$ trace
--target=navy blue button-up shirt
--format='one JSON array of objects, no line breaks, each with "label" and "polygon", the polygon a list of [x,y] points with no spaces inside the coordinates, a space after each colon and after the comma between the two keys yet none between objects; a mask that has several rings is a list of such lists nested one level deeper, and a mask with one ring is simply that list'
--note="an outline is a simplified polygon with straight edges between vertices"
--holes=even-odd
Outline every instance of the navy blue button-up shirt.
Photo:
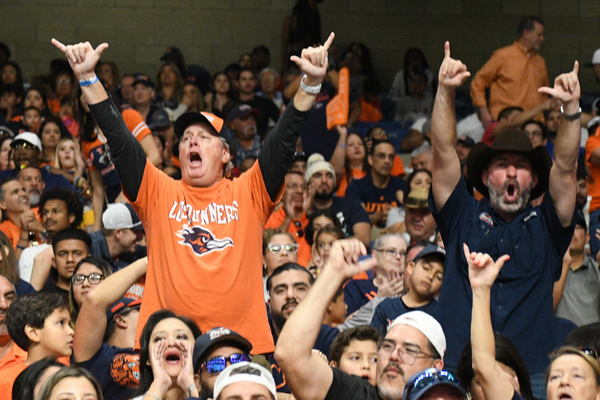
[{"label": "navy blue button-up shirt", "polygon": [[[491,295],[491,314],[493,330],[509,338],[516,346],[524,360],[530,373],[543,372],[548,364],[548,356],[555,347],[553,304],[553,283],[560,278],[563,256],[569,246],[577,219],[575,209],[571,224],[565,228],[561,224],[548,191],[542,205],[534,208],[529,205],[508,223],[497,214],[487,198],[479,202],[467,194],[465,181],[462,177],[442,209],[433,214],[445,244],[447,253],[444,280],[434,315],[443,327],[447,340],[446,364],[456,368],[461,353],[470,336],[472,293],[468,277],[468,266],[462,246],[466,242],[471,251],[488,253],[494,260],[507,253],[511,258],[505,264],[492,288]],[[431,190],[429,201],[431,209],[436,210]]]}]

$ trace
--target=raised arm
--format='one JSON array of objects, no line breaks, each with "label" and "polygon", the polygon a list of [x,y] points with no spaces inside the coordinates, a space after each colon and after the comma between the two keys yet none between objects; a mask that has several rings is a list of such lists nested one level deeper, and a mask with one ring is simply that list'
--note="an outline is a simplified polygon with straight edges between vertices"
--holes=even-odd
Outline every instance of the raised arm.
[{"label": "raised arm", "polygon": [[550,173],[549,190],[555,208],[561,223],[564,227],[568,226],[572,221],[576,203],[576,187],[577,181],[576,177],[577,161],[579,152],[581,128],[580,119],[577,115],[581,111],[579,105],[579,99],[581,91],[578,77],[579,63],[575,61],[572,72],[559,75],[555,80],[554,88],[544,87],[538,89],[539,92],[548,94],[561,101],[563,116],[554,147],[555,160]]},{"label": "raised arm", "polygon": [[64,53],[72,70],[79,81],[83,94],[96,122],[106,137],[108,145],[111,150],[111,158],[119,175],[122,184],[130,200],[136,201],[147,159],[144,150],[128,129],[116,105],[109,98],[104,88],[96,76],[94,69],[102,53],[108,47],[108,43],[101,43],[94,50],[89,42],[66,46],[57,40],[52,38],[52,44]]},{"label": "raised arm", "polygon": [[469,277],[473,294],[471,329],[472,363],[475,376],[482,388],[486,400],[509,400],[513,398],[514,390],[512,383],[496,361],[495,356],[495,339],[491,321],[490,304],[491,287],[504,263],[509,259],[509,255],[503,255],[495,263],[488,254],[476,253],[470,253],[468,246],[464,243],[464,252],[468,263]]},{"label": "raised arm", "polygon": [[298,400],[320,400],[324,399],[333,381],[333,373],[330,367],[312,353],[312,348],[317,338],[321,326],[321,322],[328,306],[336,292],[344,281],[355,274],[373,267],[376,263],[374,259],[370,259],[359,264],[358,259],[361,254],[366,256],[366,248],[361,242],[355,239],[334,242],[326,265],[308,294],[290,316],[283,327],[276,346],[275,357],[285,375],[291,391]]},{"label": "raised arm", "polygon": [[73,354],[75,361],[79,363],[87,361],[93,357],[101,347],[107,324],[106,312],[111,305],[120,300],[131,286],[146,273],[147,265],[147,257],[138,260],[109,276],[104,280],[93,290],[89,292],[81,307],[75,327],[75,333],[73,349]]},{"label": "raised arm", "polygon": [[461,86],[470,75],[466,66],[461,61],[452,59],[450,55],[450,43],[445,42],[445,56],[440,68],[438,79],[439,83],[432,114],[431,139],[433,157],[432,186],[436,209],[439,211],[444,205],[458,183],[461,176],[460,162],[455,150],[456,140],[455,93],[456,88]]},{"label": "raised arm", "polygon": [[[264,181],[271,200],[275,200],[291,163],[301,129],[308,116],[317,95],[309,93],[300,88],[296,93],[290,105],[279,119],[276,125],[266,139],[258,158]],[[296,63],[304,75],[304,85],[315,87],[320,85],[326,73],[328,64],[328,50],[335,36],[332,32],[323,46],[303,49],[301,57],[294,56],[290,59]]]}]

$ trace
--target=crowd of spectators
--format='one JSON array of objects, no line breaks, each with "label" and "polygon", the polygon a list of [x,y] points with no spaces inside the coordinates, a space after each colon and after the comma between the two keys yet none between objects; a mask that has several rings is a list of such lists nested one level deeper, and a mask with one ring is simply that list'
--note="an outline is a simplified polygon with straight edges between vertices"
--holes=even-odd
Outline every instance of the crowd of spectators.
[{"label": "crowd of spectators", "polygon": [[[544,39],[545,21],[533,16],[520,19],[515,43],[496,51],[471,80],[472,114],[457,122],[456,94],[472,73],[451,55],[449,42],[438,74],[419,48],[409,48],[389,90],[382,87],[367,45],[351,42],[337,59],[330,55],[334,34],[323,43],[313,27],[302,36],[297,26],[308,15],[319,17],[315,1],[299,1],[281,54],[293,54],[279,72],[271,66],[270,50],[261,44],[217,72],[187,62],[178,46],[157,55],[156,75],[119,70],[106,45],[52,43],[65,55],[51,61],[48,75],[22,70],[6,45],[0,44],[0,399],[54,399],[63,392],[77,391],[98,399],[216,399],[249,383],[259,384],[266,398],[419,400],[440,393],[447,399],[600,399],[600,149],[600,119],[595,108],[581,112],[578,62],[551,84],[539,49]],[[350,73],[347,124],[327,129],[327,105],[338,94],[342,67]],[[593,57],[592,66],[600,66],[600,50]]]}]

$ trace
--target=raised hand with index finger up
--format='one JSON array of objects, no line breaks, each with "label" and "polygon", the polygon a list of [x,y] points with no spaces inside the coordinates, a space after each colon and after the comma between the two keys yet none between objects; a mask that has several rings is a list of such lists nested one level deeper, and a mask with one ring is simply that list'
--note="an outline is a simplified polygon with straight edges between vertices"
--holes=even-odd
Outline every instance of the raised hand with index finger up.
[{"label": "raised hand with index finger up", "polygon": [[314,47],[309,47],[302,50],[301,57],[295,56],[291,56],[290,59],[296,63],[302,72],[306,75],[305,82],[306,85],[313,86],[319,85],[322,81],[326,74],[328,65],[328,51],[333,41],[335,34],[332,32],[326,41],[322,46]]},{"label": "raised hand with index finger up", "polygon": [[438,79],[440,85],[449,88],[456,88],[462,85],[471,75],[465,64],[458,60],[451,58],[450,53],[450,44],[447,40],[444,47],[445,57],[440,67]]}]

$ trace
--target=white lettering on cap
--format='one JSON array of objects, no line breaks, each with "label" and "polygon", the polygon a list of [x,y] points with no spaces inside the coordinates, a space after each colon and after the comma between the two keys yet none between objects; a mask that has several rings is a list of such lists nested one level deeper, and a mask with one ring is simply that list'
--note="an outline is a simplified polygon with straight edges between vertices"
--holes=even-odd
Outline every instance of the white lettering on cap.
[{"label": "white lettering on cap", "polygon": [[222,328],[217,328],[210,331],[208,333],[210,337],[211,341],[216,339],[222,336],[228,335],[232,332],[229,329],[221,327]]}]

